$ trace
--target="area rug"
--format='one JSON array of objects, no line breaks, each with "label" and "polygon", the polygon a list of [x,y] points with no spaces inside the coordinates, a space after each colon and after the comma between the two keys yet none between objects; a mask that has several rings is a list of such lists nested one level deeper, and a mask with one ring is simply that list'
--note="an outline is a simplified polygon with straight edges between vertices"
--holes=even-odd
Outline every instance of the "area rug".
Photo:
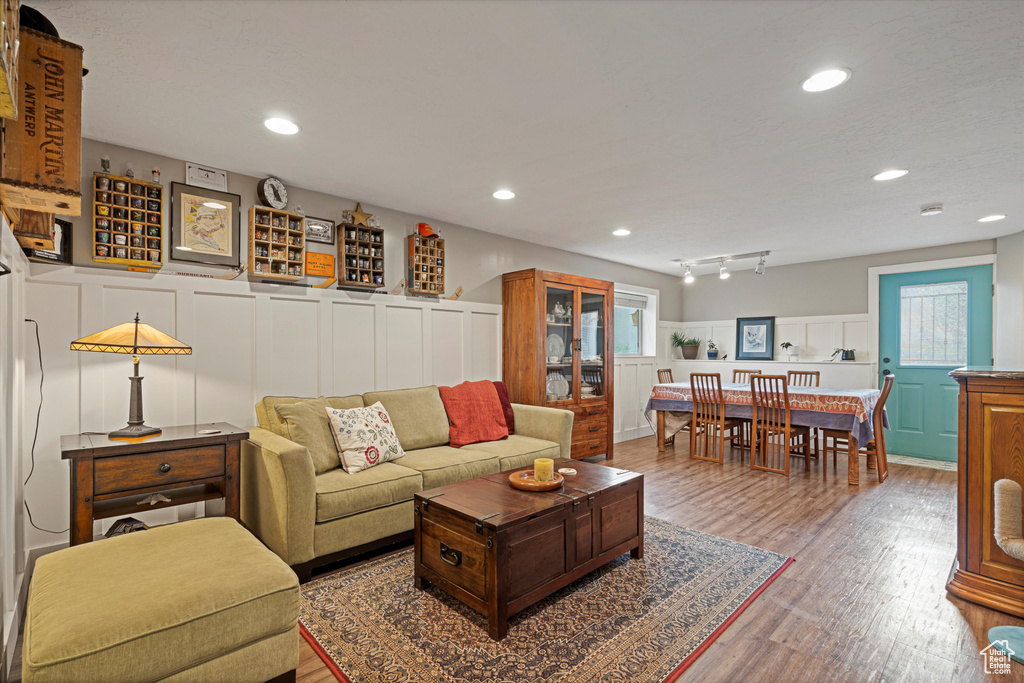
[{"label": "area rug", "polygon": [[511,618],[508,637],[496,643],[487,636],[487,619],[433,586],[422,592],[413,587],[413,552],[411,548],[306,584],[302,591],[301,633],[342,683],[406,683],[534,682],[583,683],[603,682],[658,683],[674,681],[793,559],[781,555],[648,517],[645,522],[645,557],[634,561],[628,553]]}]

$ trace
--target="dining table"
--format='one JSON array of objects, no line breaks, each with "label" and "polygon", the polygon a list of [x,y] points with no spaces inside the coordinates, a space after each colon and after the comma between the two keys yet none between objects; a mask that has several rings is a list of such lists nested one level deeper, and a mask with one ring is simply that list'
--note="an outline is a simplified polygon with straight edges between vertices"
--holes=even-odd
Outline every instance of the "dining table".
[{"label": "dining table", "polygon": [[[848,451],[849,455],[848,480],[849,485],[859,485],[859,444],[866,444],[874,439],[873,413],[881,392],[875,388],[849,389],[790,385],[788,391],[792,424],[844,431],[848,433]],[[687,421],[683,414],[692,412],[692,396],[689,382],[656,383],[644,410],[652,424],[656,424],[658,451],[664,453],[668,428],[678,432]],[[726,417],[751,419],[753,415],[751,384],[721,383]],[[889,427],[883,407],[883,425]]]}]

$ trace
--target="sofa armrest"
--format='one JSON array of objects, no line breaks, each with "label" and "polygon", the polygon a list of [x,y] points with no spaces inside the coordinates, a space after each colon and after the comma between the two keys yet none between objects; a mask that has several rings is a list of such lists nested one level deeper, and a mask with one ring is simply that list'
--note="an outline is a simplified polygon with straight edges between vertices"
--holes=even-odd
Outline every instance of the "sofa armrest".
[{"label": "sofa armrest", "polygon": [[516,434],[552,441],[559,444],[561,457],[567,459],[571,457],[571,444],[574,415],[572,411],[553,408],[512,403]]},{"label": "sofa armrest", "polygon": [[252,427],[241,449],[241,519],[252,533],[290,565],[296,565],[314,559],[314,532],[316,501],[315,473],[312,460],[307,448],[263,428]]}]

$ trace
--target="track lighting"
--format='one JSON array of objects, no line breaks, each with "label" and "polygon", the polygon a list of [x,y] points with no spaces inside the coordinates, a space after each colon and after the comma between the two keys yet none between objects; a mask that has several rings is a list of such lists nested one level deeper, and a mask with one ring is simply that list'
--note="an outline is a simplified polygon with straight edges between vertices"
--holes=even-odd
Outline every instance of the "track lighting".
[{"label": "track lighting", "polygon": [[691,267],[688,265],[686,265],[685,268],[684,278],[683,279],[686,284],[690,284],[694,282],[694,277],[691,271]]},{"label": "track lighting", "polygon": [[765,275],[765,256],[763,255],[759,258],[759,262],[755,269],[754,274],[757,275]]},{"label": "track lighting", "polygon": [[728,279],[730,275],[725,266],[724,261],[720,262],[719,276],[721,280]]}]

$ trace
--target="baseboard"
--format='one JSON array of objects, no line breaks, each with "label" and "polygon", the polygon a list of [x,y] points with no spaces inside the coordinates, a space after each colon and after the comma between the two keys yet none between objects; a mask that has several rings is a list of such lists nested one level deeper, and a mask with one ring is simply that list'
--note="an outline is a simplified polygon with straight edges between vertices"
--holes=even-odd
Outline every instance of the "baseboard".
[{"label": "baseboard", "polygon": [[645,426],[634,429],[620,431],[615,433],[613,439],[613,443],[619,443],[645,437],[652,436],[654,435],[654,430],[649,426],[645,425]]}]

